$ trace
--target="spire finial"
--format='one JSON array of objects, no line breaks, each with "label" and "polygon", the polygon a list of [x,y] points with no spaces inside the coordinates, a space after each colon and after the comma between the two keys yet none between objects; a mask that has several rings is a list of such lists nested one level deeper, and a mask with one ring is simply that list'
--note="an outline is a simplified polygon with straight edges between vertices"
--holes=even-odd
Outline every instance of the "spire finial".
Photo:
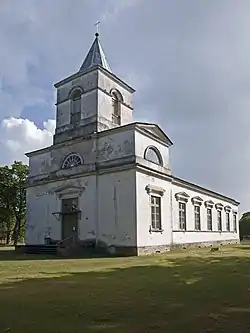
[{"label": "spire finial", "polygon": [[98,21],[95,23],[96,29],[96,31],[95,36],[98,37],[99,35],[99,29],[100,21]]}]

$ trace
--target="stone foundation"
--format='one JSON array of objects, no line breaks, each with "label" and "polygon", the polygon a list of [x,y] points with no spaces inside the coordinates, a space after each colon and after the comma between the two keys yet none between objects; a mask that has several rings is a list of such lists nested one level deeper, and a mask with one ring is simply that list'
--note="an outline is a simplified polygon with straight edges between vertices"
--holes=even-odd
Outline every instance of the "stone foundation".
[{"label": "stone foundation", "polygon": [[178,244],[166,245],[150,246],[138,247],[137,250],[137,255],[141,256],[142,255],[147,255],[166,252],[174,248],[181,248],[185,249],[188,248],[216,246],[220,246],[232,244],[239,244],[240,242],[239,240],[233,239],[232,240],[220,241],[204,242],[190,243]]},{"label": "stone foundation", "polygon": [[160,245],[156,246],[148,246],[138,247],[137,250],[137,255],[139,256],[143,255],[147,255],[159,253],[164,253],[168,251],[170,251],[171,247],[170,245]]},{"label": "stone foundation", "polygon": [[174,244],[173,243],[172,248],[187,248],[194,247],[192,248],[199,247],[203,247],[216,246],[220,246],[234,244],[238,244],[241,242],[237,239],[233,239],[231,240],[216,241],[204,242],[189,243],[179,244]]}]

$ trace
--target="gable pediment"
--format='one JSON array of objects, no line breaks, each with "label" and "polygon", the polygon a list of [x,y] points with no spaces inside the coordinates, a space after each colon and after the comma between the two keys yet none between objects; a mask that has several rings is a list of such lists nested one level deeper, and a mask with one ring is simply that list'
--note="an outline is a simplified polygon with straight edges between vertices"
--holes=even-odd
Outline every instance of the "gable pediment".
[{"label": "gable pediment", "polygon": [[193,204],[197,204],[196,203],[200,205],[202,204],[203,200],[201,197],[197,196],[196,196],[191,199],[191,200]]},{"label": "gable pediment", "polygon": [[205,206],[208,207],[212,208],[214,206],[214,202],[212,200],[209,200],[205,201]]},{"label": "gable pediment", "polygon": [[225,206],[224,209],[226,212],[229,212],[233,209],[229,206]]},{"label": "gable pediment", "polygon": [[180,193],[176,193],[175,196],[176,200],[179,201],[188,201],[188,200],[190,196],[185,192],[178,192]]},{"label": "gable pediment", "polygon": [[76,186],[72,185],[64,185],[66,186],[61,186],[57,187],[54,189],[54,193],[60,198],[67,196],[75,196],[77,197],[81,195],[85,188],[85,187]]},{"label": "gable pediment", "polygon": [[215,208],[218,210],[222,210],[223,208],[223,204],[219,203],[217,203],[216,205],[215,203]]},{"label": "gable pediment", "polygon": [[144,132],[146,134],[153,136],[154,138],[163,142],[169,147],[169,146],[173,145],[172,141],[170,139],[165,133],[159,126],[155,124],[143,123],[136,123],[136,127],[140,130]]}]

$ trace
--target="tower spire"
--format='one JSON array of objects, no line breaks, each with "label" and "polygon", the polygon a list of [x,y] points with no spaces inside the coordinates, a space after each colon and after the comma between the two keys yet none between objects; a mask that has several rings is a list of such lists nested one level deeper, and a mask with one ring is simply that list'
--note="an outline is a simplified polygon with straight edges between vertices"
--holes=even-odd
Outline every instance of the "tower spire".
[{"label": "tower spire", "polygon": [[85,71],[90,68],[98,65],[104,68],[110,72],[112,72],[111,68],[108,63],[107,59],[105,55],[99,40],[99,36],[98,27],[100,23],[100,21],[99,21],[95,24],[97,28],[97,32],[95,34],[95,38],[80,68],[79,72],[81,72]]}]

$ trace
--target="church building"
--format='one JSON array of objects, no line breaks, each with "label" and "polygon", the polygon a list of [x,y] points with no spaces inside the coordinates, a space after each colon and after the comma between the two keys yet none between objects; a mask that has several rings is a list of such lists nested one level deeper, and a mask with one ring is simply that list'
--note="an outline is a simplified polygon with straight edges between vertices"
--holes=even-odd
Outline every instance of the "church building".
[{"label": "church building", "polygon": [[239,242],[238,207],[240,203],[231,198],[178,178],[172,173],[170,159],[171,140],[158,124],[139,122],[133,122],[133,107],[132,98],[135,91],[131,86],[113,73],[101,46],[97,32],[94,41],[78,72],[56,83],[57,94],[56,111],[56,127],[52,145],[26,154],[29,159],[29,173],[27,189],[27,215],[26,246],[48,246],[52,244],[67,247],[84,247],[88,244],[103,248],[113,254],[130,255],[138,255],[163,252],[177,246],[205,246]]}]

